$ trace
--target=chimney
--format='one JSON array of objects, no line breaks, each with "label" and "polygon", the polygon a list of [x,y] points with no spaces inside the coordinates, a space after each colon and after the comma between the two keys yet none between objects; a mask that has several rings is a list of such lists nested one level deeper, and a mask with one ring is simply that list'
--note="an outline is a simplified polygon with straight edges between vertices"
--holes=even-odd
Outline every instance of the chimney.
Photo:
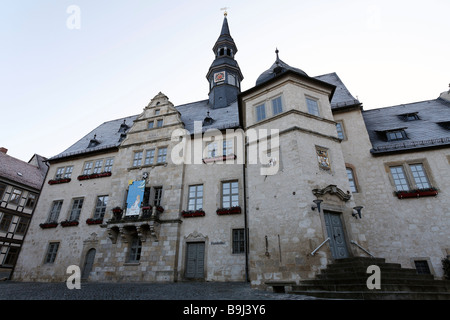
[{"label": "chimney", "polygon": [[4,153],[5,155],[7,152],[9,150],[3,147],[0,147],[0,152]]}]

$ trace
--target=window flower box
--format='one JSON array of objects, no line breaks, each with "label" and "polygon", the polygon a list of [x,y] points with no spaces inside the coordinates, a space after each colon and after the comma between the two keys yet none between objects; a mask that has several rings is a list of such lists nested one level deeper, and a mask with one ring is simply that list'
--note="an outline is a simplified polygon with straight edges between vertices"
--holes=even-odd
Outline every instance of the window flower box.
[{"label": "window flower box", "polygon": [[80,223],[79,222],[75,220],[74,221],[64,220],[66,221],[61,221],[60,223],[62,227],[65,227],[76,226]]},{"label": "window flower box", "polygon": [[241,207],[237,206],[229,208],[220,208],[216,210],[217,215],[225,215],[236,214],[240,214],[242,212]]},{"label": "window flower box", "polygon": [[111,172],[105,172],[101,173],[96,173],[85,175],[80,175],[76,178],[81,181],[82,180],[96,179],[97,178],[107,177],[111,176]]},{"label": "window flower box", "polygon": [[47,223],[42,223],[38,225],[43,229],[51,228],[55,228],[59,225],[58,224],[57,222],[45,222]]},{"label": "window flower box", "polygon": [[156,206],[156,210],[161,213],[165,212],[164,211],[164,208],[161,206]]},{"label": "window flower box", "polygon": [[71,178],[63,178],[61,179],[53,179],[48,181],[48,184],[52,185],[56,184],[67,183],[71,181]]},{"label": "window flower box", "polygon": [[98,224],[102,224],[103,222],[103,218],[93,219],[95,218],[90,218],[86,220],[86,224],[91,225]]},{"label": "window flower box", "polygon": [[438,192],[437,188],[431,187],[431,188],[402,191],[396,191],[395,194],[399,199],[410,198],[415,198],[431,196],[437,196]]},{"label": "window flower box", "polygon": [[198,210],[192,210],[186,211],[184,210],[181,212],[182,216],[186,218],[191,217],[198,217],[205,216],[205,214],[204,210],[200,209]]}]

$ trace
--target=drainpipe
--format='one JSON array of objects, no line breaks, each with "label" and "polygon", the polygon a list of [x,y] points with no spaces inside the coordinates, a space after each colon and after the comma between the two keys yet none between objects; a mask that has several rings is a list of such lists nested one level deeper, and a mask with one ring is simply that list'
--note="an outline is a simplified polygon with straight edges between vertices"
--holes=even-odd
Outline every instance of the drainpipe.
[{"label": "drainpipe", "polygon": [[250,282],[249,275],[249,259],[248,255],[249,243],[249,238],[247,210],[246,189],[246,173],[247,175],[246,168],[246,161],[244,161],[243,168],[243,179],[244,189],[243,193],[244,197],[244,219],[245,239],[245,276],[246,282]]}]

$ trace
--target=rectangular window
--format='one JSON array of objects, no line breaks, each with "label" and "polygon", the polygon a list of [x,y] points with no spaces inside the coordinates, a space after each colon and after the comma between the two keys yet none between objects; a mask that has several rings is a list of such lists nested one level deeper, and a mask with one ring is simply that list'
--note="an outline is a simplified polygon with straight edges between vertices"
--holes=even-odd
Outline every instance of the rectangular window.
[{"label": "rectangular window", "polygon": [[93,168],[93,173],[101,173],[102,171],[103,164],[103,160],[96,160],[95,163],[94,170]]},{"label": "rectangular window", "polygon": [[232,248],[232,253],[235,254],[245,253],[245,230],[243,229],[233,229],[232,232],[233,241]]},{"label": "rectangular window", "polygon": [[160,109],[155,109],[155,110],[154,114],[157,115],[161,114],[160,113]]},{"label": "rectangular window", "polygon": [[236,181],[233,181],[229,182],[223,182],[222,185],[222,208],[231,208],[229,207],[239,206],[239,191],[238,182]]},{"label": "rectangular window", "polygon": [[148,121],[148,129],[153,129],[154,127],[154,121],[150,121],[149,123]]},{"label": "rectangular window", "polygon": [[10,196],[9,203],[12,204],[18,205],[20,201],[22,193],[22,190],[14,188]]},{"label": "rectangular window", "polygon": [[167,147],[163,147],[165,148],[159,148],[158,151],[157,163],[162,163],[166,162],[167,151]]},{"label": "rectangular window", "polygon": [[208,153],[207,157],[210,158],[215,157],[218,153],[218,149],[217,142],[212,142],[208,144]]},{"label": "rectangular window", "polygon": [[61,209],[63,202],[63,200],[59,200],[57,201],[53,201],[49,216],[47,222],[57,222]]},{"label": "rectangular window", "polygon": [[406,134],[404,130],[398,130],[394,131],[390,131],[386,132],[386,136],[388,141],[394,141],[407,139],[407,138]]},{"label": "rectangular window", "polygon": [[29,192],[28,195],[25,205],[26,208],[33,209],[36,203],[36,194]]},{"label": "rectangular window", "polygon": [[336,128],[337,132],[339,138],[343,140],[345,137],[342,123],[341,122],[337,122],[336,124]]},{"label": "rectangular window", "polygon": [[69,221],[77,221],[79,218],[82,208],[84,199],[83,198],[73,199],[72,207],[70,212]]},{"label": "rectangular window", "polygon": [[6,185],[0,183],[0,203],[3,199],[3,196],[6,189]]},{"label": "rectangular window", "polygon": [[99,196],[98,195],[94,213],[94,219],[103,219],[106,209],[108,202],[109,197],[106,195],[102,196]]},{"label": "rectangular window", "polygon": [[311,115],[319,116],[319,108],[318,103],[317,101],[310,98],[306,98],[307,105],[308,111],[308,113],[313,114]]},{"label": "rectangular window", "polygon": [[203,208],[203,185],[192,185],[194,186],[189,186],[188,205],[188,210],[198,210]]},{"label": "rectangular window", "polygon": [[65,167],[60,167],[59,169],[58,167],[55,175],[55,179],[57,179],[55,180],[62,179],[65,171]]},{"label": "rectangular window", "polygon": [[104,173],[105,172],[110,172],[112,171],[113,161],[114,163],[114,158],[107,158],[105,161]]},{"label": "rectangular window", "polygon": [[146,165],[151,164],[155,163],[154,162],[155,153],[155,149],[150,149],[152,150],[147,150],[145,159],[145,163]]},{"label": "rectangular window", "polygon": [[224,141],[223,142],[223,156],[226,156],[234,154],[233,141],[234,140],[226,140]]},{"label": "rectangular window", "polygon": [[418,189],[426,189],[431,187],[431,186],[424,170],[423,164],[419,163],[417,164],[411,164],[410,167],[413,177],[415,183]]},{"label": "rectangular window", "polygon": [[73,171],[73,166],[67,166],[65,170],[65,172],[63,178],[71,178],[71,175]]},{"label": "rectangular window", "polygon": [[351,191],[354,193],[358,192],[356,186],[354,174],[352,169],[350,168],[346,168],[348,178],[350,186]]},{"label": "rectangular window", "polygon": [[162,191],[163,191],[162,187],[154,187],[153,194],[153,206],[159,206],[161,205],[162,195]]},{"label": "rectangular window", "polygon": [[130,246],[130,250],[128,258],[128,262],[139,262],[141,256],[142,244],[142,243],[138,236],[134,236],[132,239]]},{"label": "rectangular window", "polygon": [[425,260],[415,260],[414,262],[416,269],[417,273],[420,274],[431,274],[431,270],[430,269],[427,261]]},{"label": "rectangular window", "polygon": [[260,121],[265,119],[266,117],[265,108],[265,104],[263,104],[256,107],[256,121]]},{"label": "rectangular window", "polygon": [[16,263],[19,252],[19,247],[17,246],[12,246],[8,248],[8,249],[6,257],[3,263],[5,265],[13,265]]},{"label": "rectangular window", "polygon": [[83,173],[85,175],[91,174],[92,166],[93,168],[93,162],[91,161],[87,162],[86,162],[84,166]]},{"label": "rectangular window", "polygon": [[397,191],[405,191],[409,190],[409,186],[406,178],[404,170],[402,166],[393,166],[395,167],[390,167],[390,171]]},{"label": "rectangular window", "polygon": [[59,242],[51,242],[53,243],[49,243],[45,259],[45,263],[49,264],[54,263],[59,246]]},{"label": "rectangular window", "polygon": [[157,127],[159,128],[163,126],[163,119],[159,119],[158,121],[157,119]]},{"label": "rectangular window", "polygon": [[10,225],[12,221],[13,216],[5,213],[3,216],[1,221],[0,222],[0,230],[8,232],[9,230]]},{"label": "rectangular window", "polygon": [[25,234],[28,224],[30,220],[30,219],[22,217],[20,217],[15,233],[17,234],[21,234],[21,235]]},{"label": "rectangular window", "polygon": [[134,153],[133,166],[140,166],[142,162],[143,151],[139,151]]},{"label": "rectangular window", "polygon": [[281,97],[278,97],[272,100],[272,107],[273,115],[276,115],[282,112],[282,104]]}]

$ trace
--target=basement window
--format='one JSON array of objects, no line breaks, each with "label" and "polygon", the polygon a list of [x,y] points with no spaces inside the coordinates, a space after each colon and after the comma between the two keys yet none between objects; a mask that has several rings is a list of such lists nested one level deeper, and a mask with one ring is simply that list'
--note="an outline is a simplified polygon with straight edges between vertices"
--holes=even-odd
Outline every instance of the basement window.
[{"label": "basement window", "polygon": [[428,261],[426,260],[415,260],[414,262],[416,270],[418,274],[431,274],[430,267],[429,269]]}]

